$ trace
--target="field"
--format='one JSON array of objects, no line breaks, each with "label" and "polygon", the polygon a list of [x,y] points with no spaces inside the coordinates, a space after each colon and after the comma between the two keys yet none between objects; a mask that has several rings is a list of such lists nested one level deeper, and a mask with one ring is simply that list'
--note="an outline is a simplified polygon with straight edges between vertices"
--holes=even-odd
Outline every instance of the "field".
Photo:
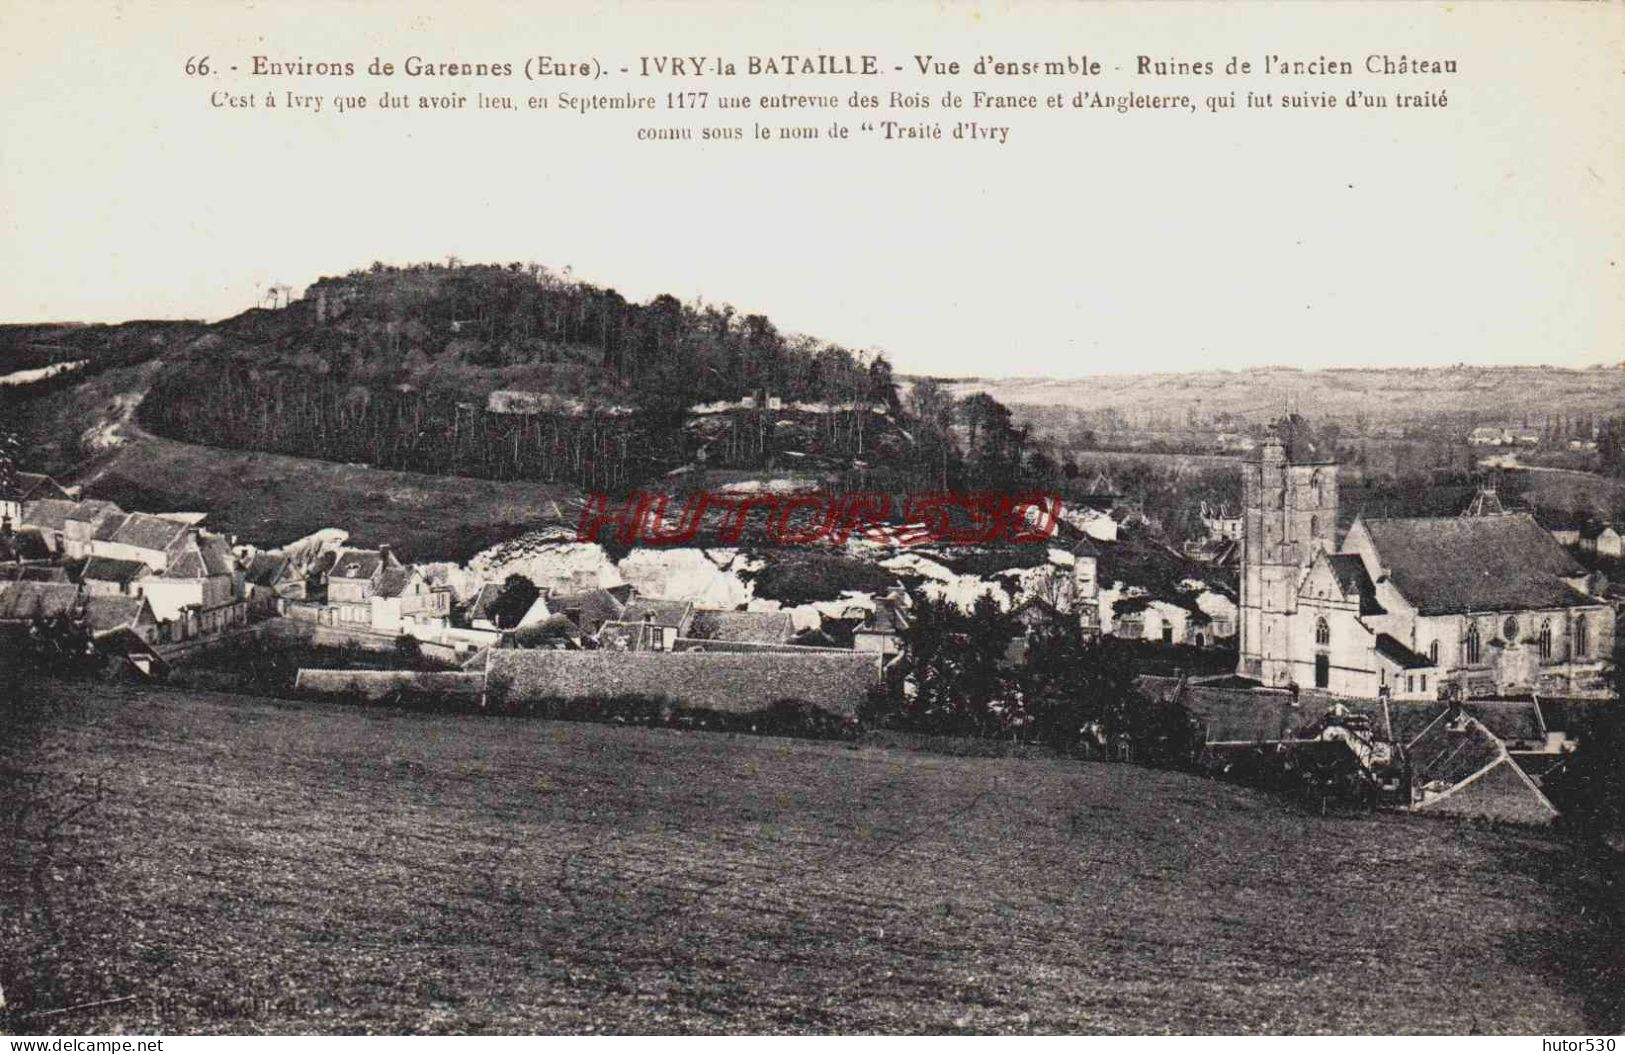
[{"label": "field", "polygon": [[[30,685],[0,740],[5,811],[20,851],[0,854],[0,976],[19,1031],[494,1032],[1580,1032],[1601,1027],[1609,996],[1578,988],[1597,950],[1571,897],[1581,870],[1551,835],[1402,817],[1322,818],[1235,786],[1133,767],[1042,759],[954,758],[875,747],[509,719],[431,716],[190,692]],[[42,1018],[38,1011],[128,996],[125,1002]],[[78,801],[87,805],[52,838],[35,838]]]}]

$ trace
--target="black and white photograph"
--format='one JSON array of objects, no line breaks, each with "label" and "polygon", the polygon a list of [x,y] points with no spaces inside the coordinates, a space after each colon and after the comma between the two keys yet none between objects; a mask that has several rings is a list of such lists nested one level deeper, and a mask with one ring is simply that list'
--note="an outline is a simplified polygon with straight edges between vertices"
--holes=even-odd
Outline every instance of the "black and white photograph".
[{"label": "black and white photograph", "polygon": [[191,1050],[198,1037],[509,1036],[1153,1036],[1186,1047],[1236,1036],[1394,1036],[1464,1050],[1467,1036],[1526,1036],[1520,1050],[1608,1054],[1625,1021],[1625,2],[911,2],[202,3],[0,0],[0,1031],[7,1050]]}]

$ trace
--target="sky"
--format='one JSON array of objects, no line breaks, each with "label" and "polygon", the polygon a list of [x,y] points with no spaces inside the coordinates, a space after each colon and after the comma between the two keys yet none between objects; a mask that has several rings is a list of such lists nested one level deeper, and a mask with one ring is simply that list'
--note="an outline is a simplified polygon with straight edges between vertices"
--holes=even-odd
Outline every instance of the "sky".
[{"label": "sky", "polygon": [[[379,260],[534,261],[643,300],[663,291],[767,314],[783,329],[884,352],[905,373],[1051,376],[1265,366],[1541,364],[1578,367],[1625,362],[1625,6],[1620,3],[1292,4],[961,3],[773,6],[741,3],[458,5],[153,3],[110,6],[11,0],[0,7],[0,322],[230,316],[254,304],[272,282],[296,287]],[[597,57],[610,68],[662,54],[740,55],[816,50],[880,54],[887,63],[935,57],[1086,55],[1126,67],[1138,56],[1207,59],[1405,54],[1458,60],[1461,72],[1443,82],[1331,77],[1327,90],[1448,86],[1444,110],[1164,114],[928,112],[921,119],[1011,125],[1009,142],[637,143],[635,128],[670,121],[623,114],[377,112],[379,92],[475,91],[474,82],[251,77],[222,70],[260,53],[276,59],[515,61],[538,55]],[[1095,82],[887,76],[879,81],[716,77],[683,85],[627,77],[534,86],[521,77],[483,86],[515,95],[695,89],[748,93],[972,90],[1070,92]],[[328,95],[323,113],[213,107],[211,91],[244,95],[291,90]],[[1115,76],[1097,87],[1210,95],[1280,84]],[[369,112],[334,114],[335,94],[367,95]],[[206,81],[184,75],[188,57],[208,54],[217,73]],[[717,124],[748,124],[762,114],[713,113]]]}]

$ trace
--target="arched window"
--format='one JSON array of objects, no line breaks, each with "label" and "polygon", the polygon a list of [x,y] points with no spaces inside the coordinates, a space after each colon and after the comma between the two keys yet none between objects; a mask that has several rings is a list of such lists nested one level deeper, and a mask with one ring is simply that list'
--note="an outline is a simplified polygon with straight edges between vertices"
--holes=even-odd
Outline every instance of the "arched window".
[{"label": "arched window", "polygon": [[1574,630],[1575,652],[1575,658],[1585,658],[1589,650],[1589,629],[1586,617],[1582,615],[1576,619]]},{"label": "arched window", "polygon": [[1436,639],[1429,646],[1428,652],[1431,663],[1437,667],[1439,660],[1439,643]]},{"label": "arched window", "polygon": [[1475,665],[1481,661],[1481,644],[1478,626],[1474,623],[1469,625],[1466,636],[1465,643],[1466,664]]},{"label": "arched window", "polygon": [[1309,527],[1311,540],[1318,538],[1320,534],[1320,523],[1318,515],[1312,515],[1310,519],[1310,523]]},{"label": "arched window", "polygon": [[1539,636],[1539,655],[1542,660],[1550,660],[1552,653],[1552,631],[1550,621],[1549,619],[1542,621]]},{"label": "arched window", "polygon": [[1330,637],[1330,631],[1328,621],[1323,617],[1317,619],[1315,629],[1315,641],[1317,645],[1329,645]]},{"label": "arched window", "polygon": [[1508,616],[1503,625],[1503,639],[1509,644],[1516,643],[1519,629],[1517,619],[1512,616]]}]

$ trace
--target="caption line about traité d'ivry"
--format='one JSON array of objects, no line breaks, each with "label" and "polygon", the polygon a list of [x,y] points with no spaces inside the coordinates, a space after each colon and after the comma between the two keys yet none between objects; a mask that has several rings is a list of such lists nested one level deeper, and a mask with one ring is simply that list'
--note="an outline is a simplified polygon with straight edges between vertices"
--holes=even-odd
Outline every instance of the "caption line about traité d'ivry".
[{"label": "caption line about trait\u00e9 d'ivry", "polygon": [[208,108],[244,117],[405,119],[406,114],[522,115],[612,121],[616,133],[646,143],[783,141],[1007,144],[1015,137],[1057,128],[1054,117],[1221,117],[1234,114],[1386,114],[1411,119],[1448,110],[1461,64],[1452,56],[1421,56],[1400,50],[1354,55],[1127,56],[1116,60],[1080,52],[1038,56],[913,54],[896,60],[873,54],[645,55],[625,60],[540,54],[476,61],[411,54],[353,59],[261,54],[230,57],[187,55],[181,73],[205,85]]}]

